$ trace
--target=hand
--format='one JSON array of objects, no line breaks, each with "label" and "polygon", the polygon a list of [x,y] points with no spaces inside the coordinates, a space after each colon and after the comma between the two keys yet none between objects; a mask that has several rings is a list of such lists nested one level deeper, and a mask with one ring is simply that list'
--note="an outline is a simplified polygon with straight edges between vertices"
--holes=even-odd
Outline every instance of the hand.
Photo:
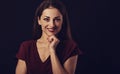
[{"label": "hand", "polygon": [[55,51],[56,48],[59,42],[60,42],[58,38],[57,37],[53,35],[53,36],[48,37],[49,47],[50,51]]}]

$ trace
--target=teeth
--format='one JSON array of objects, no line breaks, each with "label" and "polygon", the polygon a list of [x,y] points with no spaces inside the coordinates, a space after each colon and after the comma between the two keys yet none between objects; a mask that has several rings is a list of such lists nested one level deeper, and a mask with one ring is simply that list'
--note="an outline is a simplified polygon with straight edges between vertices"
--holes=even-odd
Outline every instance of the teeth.
[{"label": "teeth", "polygon": [[47,29],[50,31],[54,31],[54,29],[50,28]]}]

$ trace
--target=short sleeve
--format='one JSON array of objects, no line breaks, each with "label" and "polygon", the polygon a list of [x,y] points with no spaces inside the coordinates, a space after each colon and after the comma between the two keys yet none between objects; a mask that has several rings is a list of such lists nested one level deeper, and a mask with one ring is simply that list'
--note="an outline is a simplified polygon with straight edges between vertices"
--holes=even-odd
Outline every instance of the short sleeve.
[{"label": "short sleeve", "polygon": [[69,57],[77,55],[81,55],[82,53],[79,48],[78,45],[74,44],[76,45],[74,46],[73,47],[71,50]]},{"label": "short sleeve", "polygon": [[17,58],[22,60],[26,60],[26,45],[24,41],[23,43],[21,43],[18,53],[16,55]]},{"label": "short sleeve", "polygon": [[81,51],[76,43],[77,42],[71,41],[70,40],[67,44],[66,49],[65,47],[66,52],[65,50],[65,56],[63,57],[65,57],[63,61],[64,62],[69,58],[76,55],[82,55],[82,51]]}]

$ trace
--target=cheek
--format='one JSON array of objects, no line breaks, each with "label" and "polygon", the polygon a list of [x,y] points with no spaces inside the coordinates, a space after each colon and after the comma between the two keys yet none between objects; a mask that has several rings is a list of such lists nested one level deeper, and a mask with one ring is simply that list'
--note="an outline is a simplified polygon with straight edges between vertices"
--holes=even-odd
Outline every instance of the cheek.
[{"label": "cheek", "polygon": [[42,30],[45,30],[46,29],[48,25],[42,25],[41,24]]},{"label": "cheek", "polygon": [[41,25],[42,27],[46,27],[48,23],[47,23],[43,21],[42,21]]}]

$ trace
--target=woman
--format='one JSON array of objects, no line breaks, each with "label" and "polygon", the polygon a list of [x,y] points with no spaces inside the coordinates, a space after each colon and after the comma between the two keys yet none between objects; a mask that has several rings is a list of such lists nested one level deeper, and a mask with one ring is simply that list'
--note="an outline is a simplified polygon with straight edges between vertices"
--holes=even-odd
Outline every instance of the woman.
[{"label": "woman", "polygon": [[18,58],[18,62],[16,68],[16,74],[74,74],[77,62],[78,55],[81,53],[76,44],[72,39],[70,32],[70,30],[68,18],[67,13],[65,7],[60,1],[56,0],[44,0],[37,9],[35,14],[34,27],[34,35],[35,39],[34,40],[24,41],[21,45],[19,51],[16,56]]}]

